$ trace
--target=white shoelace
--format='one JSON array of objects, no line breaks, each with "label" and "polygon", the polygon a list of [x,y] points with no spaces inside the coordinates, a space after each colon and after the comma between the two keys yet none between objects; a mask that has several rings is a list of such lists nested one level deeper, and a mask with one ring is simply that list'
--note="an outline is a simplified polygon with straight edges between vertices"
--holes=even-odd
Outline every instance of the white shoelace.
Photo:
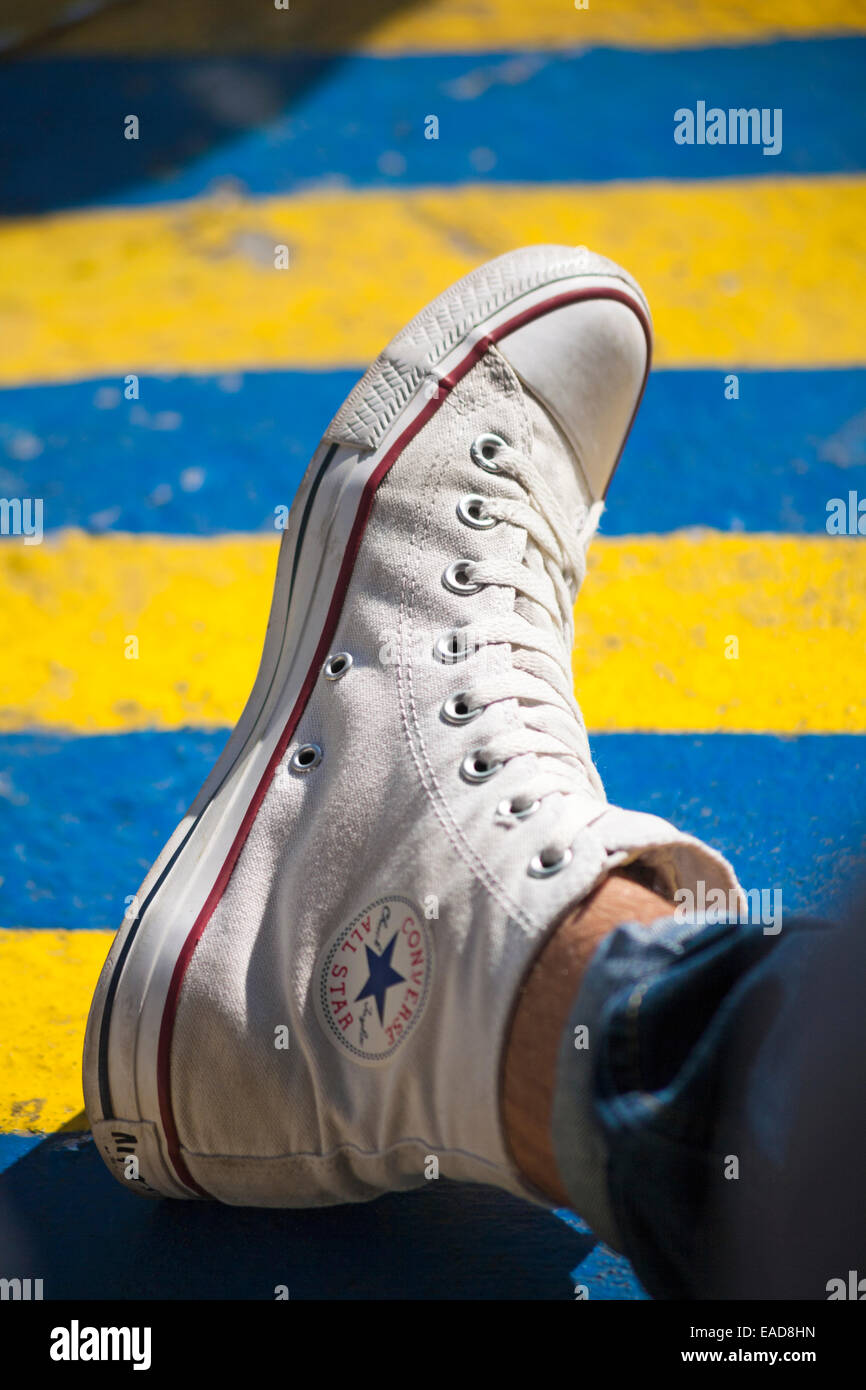
[{"label": "white shoelace", "polygon": [[498,818],[510,823],[551,795],[561,795],[562,803],[555,831],[548,836],[540,865],[560,865],[580,830],[598,816],[606,795],[592,760],[584,720],[573,693],[571,656],[574,639],[573,605],[586,573],[586,549],[598,526],[604,503],[597,502],[585,511],[576,528],[565,520],[554,492],[532,459],[504,444],[496,453],[497,471],[521,485],[528,500],[484,498],[486,515],[524,530],[542,558],[543,570],[534,570],[526,563],[493,558],[461,565],[461,582],[510,587],[552,618],[553,632],[517,612],[472,629],[472,641],[482,648],[488,644],[507,643],[512,649],[512,671],[507,675],[481,675],[463,691],[462,700],[471,710],[514,699],[520,706],[523,726],[496,734],[479,743],[475,758],[480,767],[500,765],[527,753],[539,755],[543,761],[524,794],[499,807]]}]

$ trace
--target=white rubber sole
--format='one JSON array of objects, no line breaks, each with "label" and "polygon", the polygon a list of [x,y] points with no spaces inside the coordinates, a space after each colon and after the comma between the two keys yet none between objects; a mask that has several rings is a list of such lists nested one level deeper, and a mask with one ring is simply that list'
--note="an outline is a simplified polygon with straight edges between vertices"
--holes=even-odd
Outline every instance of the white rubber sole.
[{"label": "white rubber sole", "polygon": [[[641,293],[624,274],[609,274],[610,263],[582,252],[579,275],[554,264],[549,281],[529,285],[517,275],[513,296],[499,294],[497,304],[475,294],[478,315],[467,319],[464,300],[451,287],[413,322],[435,322],[438,339],[425,327],[428,366],[407,368],[407,378],[394,384],[394,371],[381,357],[346,401],[374,399],[383,403],[371,452],[334,441],[334,427],[315,453],[295,499],[281,546],[273,599],[259,672],[241,719],[205,784],[148,874],[113,943],[96,988],[86,1030],[83,1071],[85,1103],[96,1143],[111,1172],[138,1193],[192,1198],[207,1196],[185,1169],[171,1109],[170,1057],[173,1020],[186,965],[221,895],[277,766],[292,751],[294,732],[328,651],[377,485],[395,459],[462,376],[495,341],[508,357],[508,343],[542,316],[577,302],[610,298],[628,306],[640,321],[649,351],[649,318]],[[507,256],[494,263],[498,283],[507,280]],[[390,346],[404,345],[412,324]],[[488,266],[472,274],[483,279]]]}]

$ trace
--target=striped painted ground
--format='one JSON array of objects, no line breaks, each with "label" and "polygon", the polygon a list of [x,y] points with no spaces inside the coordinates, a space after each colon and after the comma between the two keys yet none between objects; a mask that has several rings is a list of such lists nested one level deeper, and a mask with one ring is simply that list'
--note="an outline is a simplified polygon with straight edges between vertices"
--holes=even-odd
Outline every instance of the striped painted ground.
[{"label": "striped painted ground", "polygon": [[[597,1299],[644,1297],[626,1261],[602,1247],[574,1214],[536,1212],[493,1192],[435,1189],[345,1212],[271,1213],[136,1203],[109,1181],[87,1136],[80,1082],[81,1039],[91,990],[126,902],[221,749],[257,666],[276,555],[275,515],[291,498],[320,434],[370,357],[428,299],[479,262],[525,241],[581,242],[623,261],[644,284],[657,326],[656,370],[614,486],[577,614],[575,682],[610,799],[668,816],[731,856],[746,887],[780,888],[787,911],[841,912],[866,859],[862,789],[866,756],[866,579],[858,510],[866,495],[866,271],[866,122],[860,90],[866,40],[863,0],[607,3],[582,10],[554,0],[433,0],[429,3],[259,9],[252,19],[224,0],[118,6],[61,30],[53,0],[11,7],[0,122],[17,133],[0,156],[0,497],[41,499],[42,542],[0,535],[0,1272],[39,1275],[49,1297],[270,1297],[281,1282],[297,1297],[571,1297],[578,1281]],[[782,148],[675,144],[674,111],[697,105],[782,110]],[[138,115],[139,140],[122,138],[127,115]],[[290,266],[275,270],[274,248],[285,245]]]}]

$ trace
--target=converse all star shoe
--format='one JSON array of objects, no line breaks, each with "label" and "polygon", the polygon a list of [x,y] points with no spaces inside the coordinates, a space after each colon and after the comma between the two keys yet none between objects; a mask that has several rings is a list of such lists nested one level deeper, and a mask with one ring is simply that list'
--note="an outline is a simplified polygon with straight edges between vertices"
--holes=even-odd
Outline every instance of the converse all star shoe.
[{"label": "converse all star shoe", "polygon": [[431,1156],[445,1177],[491,1183],[538,1200],[508,1155],[500,1109],[500,1061],[520,981],[556,919],[618,867],[640,859],[667,892],[698,882],[727,891],[736,881],[720,856],[662,820],[607,804],[571,685],[572,611],[604,495],[644,388],[650,352],[650,318],[641,290],[619,267],[581,247],[533,246],[495,259],[448,289],[396,336],[352,392],[324,435],[297,494],[284,536],[261,666],[249,702],[220,760],[151,870],[114,942],[96,989],[85,1040],[84,1088],[94,1138],[110,1170],[134,1192],[262,1206],[308,1206],[360,1200],[422,1183]]}]

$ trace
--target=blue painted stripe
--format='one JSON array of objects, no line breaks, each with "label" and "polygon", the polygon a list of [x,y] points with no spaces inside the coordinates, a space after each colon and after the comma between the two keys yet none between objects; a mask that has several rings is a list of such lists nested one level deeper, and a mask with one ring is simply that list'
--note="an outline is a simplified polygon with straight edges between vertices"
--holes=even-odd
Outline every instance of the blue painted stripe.
[{"label": "blue painted stripe", "polygon": [[[119,381],[20,388],[0,392],[0,496],[43,497],[45,526],[199,535],[272,529],[275,506],[289,504],[321,434],[357,378],[357,371],[252,373],[237,377],[141,379],[139,402],[125,401]],[[699,524],[725,530],[823,533],[829,499],[856,490],[866,498],[866,370],[741,371],[736,401],[725,399],[725,375],[718,371],[670,371],[654,373],[610,495],[602,529],[609,535],[666,531]]]},{"label": "blue painted stripe", "polygon": [[69,738],[41,734],[0,736],[0,927],[117,928],[124,914],[127,896],[135,894],[145,874],[183,815],[226,742],[228,731],[156,733]]},{"label": "blue painted stripe", "polygon": [[[671,531],[686,526],[707,526],[725,531],[826,533],[827,501],[856,489],[866,498],[866,370],[738,371],[734,363],[729,371],[663,371],[653,373],[622,461],[610,489],[602,530],[610,535]],[[737,390],[737,399],[728,399],[728,393]]]},{"label": "blue painted stripe", "polygon": [[[866,38],[843,38],[708,49],[642,52],[600,48],[587,51],[382,57],[73,58],[23,61],[5,68],[0,94],[0,127],[16,132],[0,157],[0,209],[13,214],[90,203],[141,203],[197,196],[218,180],[232,179],[254,194],[278,194],[329,180],[345,187],[444,184],[480,179],[533,182],[659,178],[687,178],[853,171],[866,167],[866,104],[861,100]],[[723,108],[782,109],[782,152],[766,158],[759,146],[676,145],[673,112],[701,101]],[[124,118],[131,113],[139,117],[139,140],[124,139]],[[439,119],[439,139],[424,138],[428,115]]]},{"label": "blue painted stripe", "polygon": [[552,1213],[573,1230],[592,1239],[595,1243],[570,1274],[575,1299],[610,1300],[635,1299],[644,1300],[649,1297],[640,1284],[628,1260],[600,1241],[596,1241],[591,1229],[582,1217],[566,1208],[558,1208]]},{"label": "blue painted stripe", "polygon": [[286,1284],[292,1304],[311,1299],[567,1300],[573,1297],[568,1273],[586,1254],[591,1240],[558,1221],[545,1209],[480,1184],[456,1185],[445,1176],[412,1192],[386,1194],[376,1201],[309,1210],[240,1208],[211,1203],[150,1202],[130,1195],[107,1172],[92,1141],[73,1146],[51,1136],[14,1163],[0,1178],[0,1273],[44,1278],[43,1299],[274,1300],[276,1284]]},{"label": "blue painted stripe", "polygon": [[628,1260],[599,1241],[588,1256],[570,1273],[574,1286],[582,1286],[588,1291],[583,1297],[588,1297],[591,1301],[634,1300],[647,1300],[649,1297],[638,1280]]},{"label": "blue painted stripe", "polygon": [[[0,927],[112,928],[120,924],[127,895],[135,894],[145,873],[203,781],[225,741],[226,734],[183,731],[70,738],[31,734],[0,737]],[[789,739],[760,735],[609,735],[594,736],[593,750],[612,802],[659,814],[714,844],[732,859],[746,888],[782,888],[785,910],[828,911],[866,868],[866,820],[862,792],[866,770],[866,738],[853,735],[820,735]]]},{"label": "blue painted stripe", "polygon": [[275,506],[290,503],[324,429],[361,373],[357,371],[260,373],[215,377],[140,378],[138,402],[125,400],[122,380],[9,389],[0,394],[0,495],[43,497],[46,529],[77,525],[88,529],[209,535],[224,531],[273,530]]},{"label": "blue painted stripe", "polygon": [[6,1134],[0,1133],[0,1173],[2,1173],[42,1142],[42,1136],[29,1134]]}]

